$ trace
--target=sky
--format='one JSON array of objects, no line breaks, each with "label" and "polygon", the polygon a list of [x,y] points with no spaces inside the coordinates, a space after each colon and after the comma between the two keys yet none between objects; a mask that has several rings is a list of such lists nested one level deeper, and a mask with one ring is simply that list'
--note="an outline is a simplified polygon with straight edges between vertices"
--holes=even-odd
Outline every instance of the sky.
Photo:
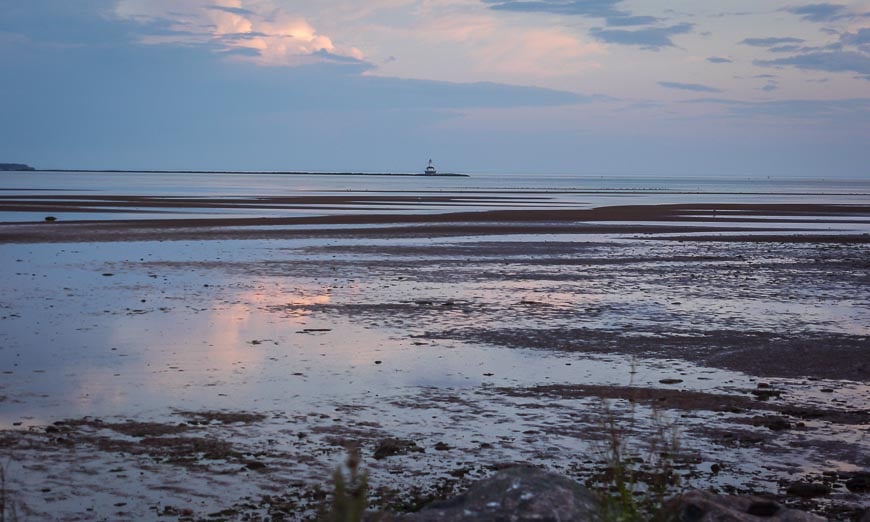
[{"label": "sky", "polygon": [[792,176],[821,178],[870,177],[870,0],[818,3],[789,0],[671,1],[585,0],[0,0],[0,162],[25,162],[39,168],[362,171],[418,171],[432,158],[442,172],[592,175]]}]

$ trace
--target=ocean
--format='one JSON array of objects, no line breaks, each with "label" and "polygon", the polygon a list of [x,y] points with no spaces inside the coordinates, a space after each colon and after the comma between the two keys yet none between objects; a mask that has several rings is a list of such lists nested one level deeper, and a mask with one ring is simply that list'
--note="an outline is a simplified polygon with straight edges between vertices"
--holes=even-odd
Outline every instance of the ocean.
[{"label": "ocean", "polygon": [[[310,196],[346,194],[421,196],[430,195],[466,197],[442,206],[431,201],[418,205],[405,202],[380,204],[377,211],[393,213],[425,213],[455,211],[508,209],[587,208],[616,205],[640,205],[686,203],[731,203],[870,204],[870,179],[811,179],[807,178],[723,177],[585,176],[518,174],[475,174],[468,177],[448,177],[300,174],[226,173],[43,172],[1,172],[0,177],[0,198],[20,198],[28,196],[69,198],[81,201],[88,196],[124,195],[129,196],[220,198],[267,196]],[[313,205],[278,206],[268,209],[211,209],[199,211],[165,208],[160,217],[227,217],[228,213],[257,217],[300,215],[319,215],[354,212],[353,206],[336,209]],[[154,217],[151,213],[137,213],[128,207],[123,213],[89,213],[80,211],[59,216],[64,219],[135,219]],[[41,221],[43,214],[23,211],[0,211],[0,222]]]}]

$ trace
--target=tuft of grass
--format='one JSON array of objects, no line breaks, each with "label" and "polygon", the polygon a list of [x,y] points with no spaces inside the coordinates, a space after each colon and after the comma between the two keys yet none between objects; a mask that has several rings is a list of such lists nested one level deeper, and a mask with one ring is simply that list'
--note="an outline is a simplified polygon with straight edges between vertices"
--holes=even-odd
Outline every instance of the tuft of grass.
[{"label": "tuft of grass", "polygon": [[5,466],[0,462],[0,522],[18,522],[18,516],[15,502],[9,498],[9,495],[6,488],[6,475]]},{"label": "tuft of grass", "polygon": [[348,473],[347,479],[340,465],[333,473],[333,489],[331,511],[321,519],[326,522],[362,522],[368,503],[368,474],[360,469],[361,457],[359,449],[350,449],[345,465]]},{"label": "tuft of grass", "polygon": [[[631,401],[627,416],[621,417],[615,412],[610,402],[602,401],[602,426],[605,437],[602,452],[607,466],[604,474],[600,478],[600,495],[602,511],[602,520],[606,522],[672,521],[675,515],[664,507],[668,494],[679,492],[681,487],[679,475],[675,471],[675,461],[680,451],[679,433],[675,422],[669,419],[653,404],[652,416],[649,420],[653,430],[646,439],[646,448],[641,448],[631,442],[632,436],[639,432],[636,405]],[[632,383],[636,363],[632,361]]]},{"label": "tuft of grass", "polygon": [[652,420],[654,429],[645,449],[639,449],[630,441],[636,417],[633,408],[625,425],[610,408],[609,404],[604,403],[604,425],[606,438],[604,446],[605,473],[601,476],[599,493],[602,510],[602,520],[610,522],[659,521],[671,520],[672,516],[663,507],[669,494],[680,488],[680,476],[675,472],[674,461],[679,451],[679,437],[675,426],[654,409]]}]

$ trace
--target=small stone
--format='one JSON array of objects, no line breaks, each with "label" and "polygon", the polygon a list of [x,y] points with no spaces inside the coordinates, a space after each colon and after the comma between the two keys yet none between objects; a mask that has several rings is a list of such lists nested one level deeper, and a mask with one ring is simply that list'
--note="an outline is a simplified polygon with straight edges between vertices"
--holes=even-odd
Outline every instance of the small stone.
[{"label": "small stone", "polygon": [[659,383],[668,385],[682,383],[683,381],[682,379],[672,378],[667,378],[659,380]]},{"label": "small stone", "polygon": [[451,447],[447,444],[443,442],[439,442],[434,445],[434,449],[440,451],[446,451],[451,449]]}]

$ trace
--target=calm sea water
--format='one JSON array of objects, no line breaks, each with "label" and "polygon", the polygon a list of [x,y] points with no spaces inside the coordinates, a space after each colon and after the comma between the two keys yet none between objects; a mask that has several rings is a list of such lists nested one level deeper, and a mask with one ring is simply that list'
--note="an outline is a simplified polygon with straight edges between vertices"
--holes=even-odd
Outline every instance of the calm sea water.
[{"label": "calm sea water", "polygon": [[[280,196],[361,193],[367,195],[447,195],[506,198],[495,202],[466,201],[461,205],[413,204],[379,205],[378,212],[430,212],[506,208],[548,208],[558,206],[588,208],[612,205],[682,203],[815,203],[870,204],[870,179],[821,179],[732,177],[561,176],[525,174],[476,174],[469,177],[425,177],[199,173],[43,172],[1,172],[0,177],[0,197],[19,197],[33,195],[83,196],[94,195],[218,197]],[[220,217],[228,214],[253,216],[309,215],[372,211],[364,206],[326,209],[313,205],[306,208],[234,209],[195,212],[190,209],[165,209],[160,217]],[[138,219],[155,215],[133,212],[128,208],[124,213],[110,214],[69,213],[58,217],[65,219]],[[13,222],[40,220],[45,217],[38,213],[0,211],[0,221]]]},{"label": "calm sea water", "polygon": [[201,195],[206,196],[251,195],[347,190],[358,191],[447,191],[451,192],[480,191],[597,191],[614,192],[627,191],[759,194],[845,194],[870,196],[870,179],[835,179],[732,177],[677,177],[541,175],[529,174],[477,174],[467,177],[413,177],[312,175],[199,173],[35,172],[0,172],[0,189],[26,192],[37,191],[69,191],[95,193],[138,195]]}]

